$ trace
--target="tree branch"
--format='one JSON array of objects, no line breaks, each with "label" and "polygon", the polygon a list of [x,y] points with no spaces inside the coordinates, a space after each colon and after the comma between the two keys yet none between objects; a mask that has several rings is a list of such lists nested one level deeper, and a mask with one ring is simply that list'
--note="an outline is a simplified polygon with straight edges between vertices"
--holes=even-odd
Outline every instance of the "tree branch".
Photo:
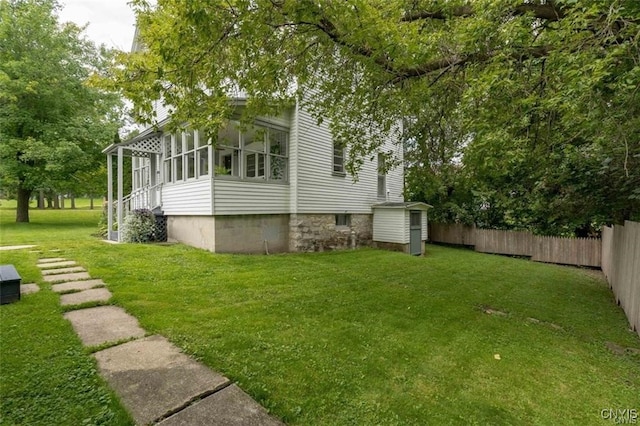
[{"label": "tree branch", "polygon": [[[536,18],[552,21],[557,21],[563,18],[565,15],[564,11],[553,2],[548,2],[544,3],[524,3],[514,8],[511,12],[514,15],[522,15],[530,13]],[[475,11],[471,5],[467,5],[453,8],[449,13],[442,10],[432,11],[409,11],[405,13],[401,19],[402,22],[410,22],[429,19],[446,20],[452,17],[469,17],[475,15]]]}]

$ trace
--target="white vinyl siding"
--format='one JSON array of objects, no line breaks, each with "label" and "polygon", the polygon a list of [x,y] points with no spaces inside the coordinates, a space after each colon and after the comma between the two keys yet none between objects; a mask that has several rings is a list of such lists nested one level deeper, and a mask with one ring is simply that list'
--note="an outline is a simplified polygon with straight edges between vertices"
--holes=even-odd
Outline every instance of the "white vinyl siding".
[{"label": "white vinyl siding", "polygon": [[214,214],[219,215],[262,214],[284,214],[289,213],[289,185],[276,183],[243,181],[220,179],[214,179]]},{"label": "white vinyl siding", "polygon": [[422,230],[421,228],[422,235],[421,239],[425,242],[428,238],[428,215],[427,211],[422,211]]},{"label": "white vinyl siding", "polygon": [[212,214],[212,179],[201,179],[170,185],[164,185],[162,191],[163,210],[166,215],[208,215]]},{"label": "white vinyl siding", "polygon": [[162,100],[157,100],[153,102],[153,112],[154,118],[157,123],[159,123],[168,118],[169,118],[169,108],[163,104]]},{"label": "white vinyl siding", "polygon": [[405,244],[409,244],[409,235],[408,216],[404,209],[394,209],[374,208],[373,225],[373,241]]},{"label": "white vinyl siding", "polygon": [[[377,187],[378,183],[377,158],[372,161],[366,160],[358,174],[358,181],[354,183],[351,175],[342,176],[334,174],[333,164],[334,154],[331,134],[326,124],[318,126],[315,119],[303,110],[298,109],[296,118],[298,125],[296,142],[298,143],[296,155],[298,165],[290,170],[297,175],[291,179],[297,183],[295,188],[297,200],[297,213],[353,213],[370,214],[372,205],[378,203]],[[389,195],[387,201],[403,202],[403,178],[401,166],[389,171],[386,178]],[[401,156],[401,148],[389,142],[383,149],[388,150],[392,149]]]}]

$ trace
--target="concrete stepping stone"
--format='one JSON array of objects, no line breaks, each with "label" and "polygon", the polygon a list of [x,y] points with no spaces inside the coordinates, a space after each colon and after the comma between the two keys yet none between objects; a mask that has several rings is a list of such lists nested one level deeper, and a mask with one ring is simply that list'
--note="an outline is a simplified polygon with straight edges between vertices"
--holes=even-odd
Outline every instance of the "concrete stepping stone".
[{"label": "concrete stepping stone", "polygon": [[63,261],[67,261],[67,259],[58,257],[54,258],[44,258],[38,259],[37,263],[39,264],[46,263],[50,263]]},{"label": "concrete stepping stone", "polygon": [[49,262],[41,263],[37,264],[37,267],[44,269],[56,268],[68,266],[75,266],[77,265],[76,261],[68,260],[66,261],[53,262]]},{"label": "concrete stepping stone", "polygon": [[207,426],[213,424],[229,426],[285,426],[282,422],[270,416],[265,409],[237,386],[233,384],[199,401],[159,423],[158,426]]},{"label": "concrete stepping stone", "polygon": [[69,320],[85,346],[93,346],[125,339],[143,337],[146,332],[140,327],[136,318],[128,314],[121,308],[114,306],[102,306],[91,308],[78,310],[65,313],[64,317]]},{"label": "concrete stepping stone", "polygon": [[21,295],[31,294],[37,292],[41,289],[40,288],[37,284],[33,283],[28,283],[26,284],[21,284],[20,287],[20,291]]},{"label": "concrete stepping stone", "polygon": [[112,293],[108,289],[104,288],[95,288],[73,293],[65,294],[61,296],[60,303],[62,306],[77,305],[84,303],[91,302],[106,302],[112,297]]},{"label": "concrete stepping stone", "polygon": [[[224,387],[230,383],[227,378],[211,370],[184,354],[162,336],[149,336],[94,353],[101,374],[116,392],[124,404],[129,410],[137,424],[145,425],[158,420],[183,408],[193,401]],[[208,419],[210,424],[216,420]]]},{"label": "concrete stepping stone", "polygon": [[78,272],[76,273],[72,273],[52,275],[44,276],[43,279],[48,282],[60,282],[75,281],[87,279],[91,278],[87,272]]},{"label": "concrete stepping stone", "polygon": [[49,269],[41,270],[41,274],[44,276],[55,275],[57,275],[65,273],[82,272],[87,272],[84,268],[80,266],[75,266],[77,267],[65,268]]},{"label": "concrete stepping stone", "polygon": [[59,293],[73,291],[77,291],[86,290],[98,287],[104,287],[106,284],[100,279],[95,279],[93,280],[88,280],[67,282],[59,284],[53,284],[51,289],[55,292]]},{"label": "concrete stepping stone", "polygon": [[0,251],[11,250],[17,250],[31,248],[36,247],[36,245],[14,245],[12,246],[2,246],[0,247]]}]

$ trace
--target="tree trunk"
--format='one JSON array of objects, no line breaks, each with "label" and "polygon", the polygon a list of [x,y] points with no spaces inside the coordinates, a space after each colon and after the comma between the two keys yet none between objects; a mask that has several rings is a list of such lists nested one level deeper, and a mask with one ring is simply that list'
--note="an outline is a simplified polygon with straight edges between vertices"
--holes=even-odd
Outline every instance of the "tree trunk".
[{"label": "tree trunk", "polygon": [[60,209],[60,199],[58,194],[55,194],[53,197],[53,208],[56,209]]},{"label": "tree trunk", "polygon": [[65,208],[65,196],[63,195],[61,195],[59,196],[60,200],[60,208],[63,209]]},{"label": "tree trunk", "polygon": [[92,195],[90,198],[90,210],[93,210],[94,208],[94,200]]},{"label": "tree trunk", "polygon": [[71,209],[76,209],[75,198],[76,197],[72,194],[70,198],[71,205]]},{"label": "tree trunk", "polygon": [[32,191],[30,190],[19,187],[17,193],[16,223],[29,223],[29,202]]},{"label": "tree trunk", "polygon": [[44,192],[43,190],[39,190],[38,199],[37,209],[44,209],[45,207],[45,203]]}]

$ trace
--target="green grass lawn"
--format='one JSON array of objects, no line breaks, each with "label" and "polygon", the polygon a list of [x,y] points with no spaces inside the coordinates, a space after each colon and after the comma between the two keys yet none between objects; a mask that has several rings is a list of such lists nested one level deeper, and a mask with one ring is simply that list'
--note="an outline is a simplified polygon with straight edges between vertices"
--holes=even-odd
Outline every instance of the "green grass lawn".
[{"label": "green grass lawn", "polygon": [[[614,353],[607,348],[608,341],[624,347],[640,348],[640,338],[628,329],[627,321],[603,280],[589,271],[430,245],[424,258],[377,250],[262,256],[220,255],[180,245],[109,245],[89,237],[95,230],[79,216],[58,229],[56,211],[41,219],[47,226],[8,231],[2,245],[42,239],[41,250],[61,247],[61,255],[78,261],[93,275],[107,282],[117,304],[136,316],[147,331],[162,334],[210,367],[226,375],[287,423],[311,425],[380,424],[564,424],[607,423],[600,417],[603,409],[640,409],[640,355]],[[35,396],[25,390],[36,373],[50,377],[38,392],[54,395],[59,388],[53,377],[73,375],[76,364],[83,366],[86,393],[101,395],[109,408],[105,413],[90,407],[74,418],[105,419],[104,423],[121,424],[123,415],[98,377],[89,355],[83,352],[47,285],[43,291],[17,304],[0,307],[3,325],[18,310],[25,318],[0,329],[2,381],[0,396],[5,423],[21,423],[19,415],[36,403],[51,411],[59,410],[55,400]],[[35,264],[38,254],[23,251],[0,255],[26,271],[30,280],[38,280]],[[46,349],[48,357],[38,351],[42,334],[61,333]],[[15,370],[10,386],[4,383],[7,369]],[[63,354],[69,352],[75,361],[70,366]],[[51,234],[66,236],[57,244]],[[48,424],[34,419],[28,424]]]}]

